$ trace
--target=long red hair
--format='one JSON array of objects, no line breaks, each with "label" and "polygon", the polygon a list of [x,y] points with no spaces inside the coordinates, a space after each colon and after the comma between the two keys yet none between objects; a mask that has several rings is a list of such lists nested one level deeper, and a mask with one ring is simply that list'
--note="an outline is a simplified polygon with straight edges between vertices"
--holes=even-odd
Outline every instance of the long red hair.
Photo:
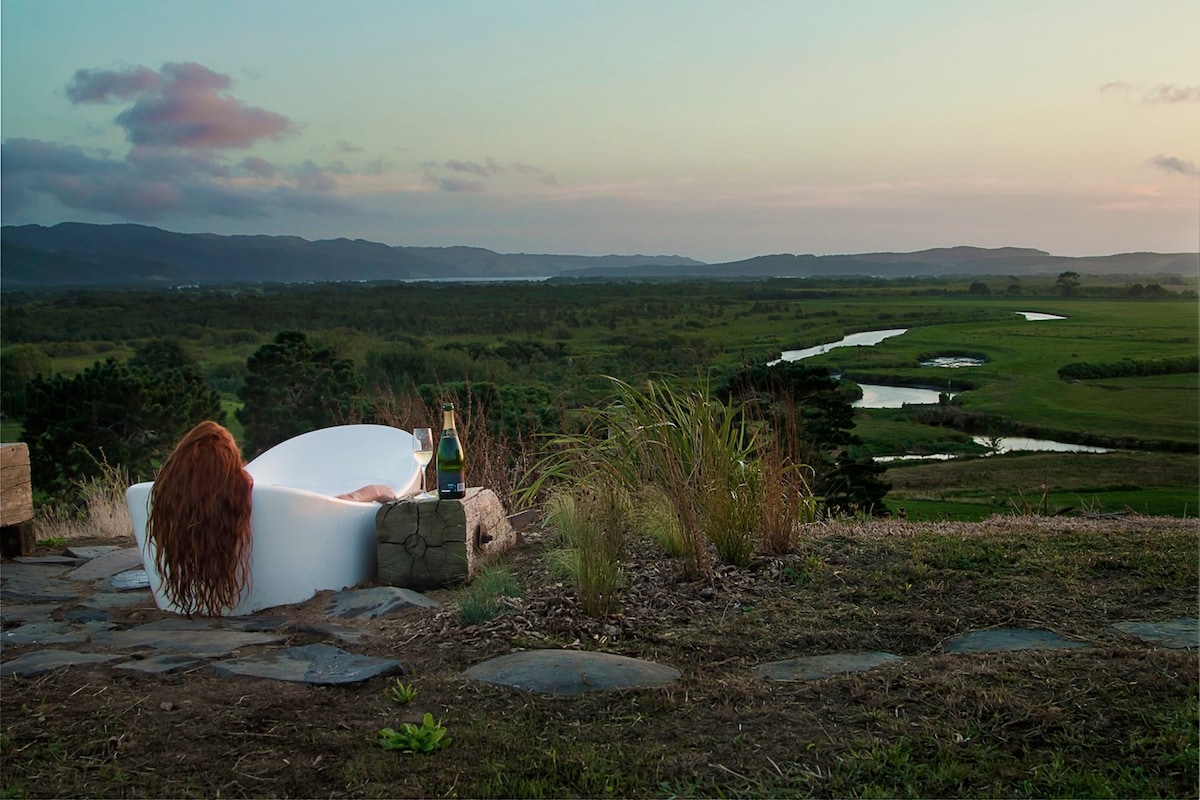
[{"label": "long red hair", "polygon": [[241,453],[231,433],[217,422],[207,421],[198,424],[179,442],[158,473],[152,489],[146,537],[156,545],[156,563],[166,597],[188,615],[220,616],[238,603],[249,576],[252,477],[243,469]]}]

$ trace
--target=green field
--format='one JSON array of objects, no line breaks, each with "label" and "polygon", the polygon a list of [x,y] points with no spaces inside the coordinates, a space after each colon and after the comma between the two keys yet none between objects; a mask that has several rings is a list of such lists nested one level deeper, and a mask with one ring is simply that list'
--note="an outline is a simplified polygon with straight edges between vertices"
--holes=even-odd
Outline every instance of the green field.
[{"label": "green field", "polygon": [[[71,373],[107,357],[126,359],[140,343],[157,338],[178,338],[191,350],[222,397],[231,425],[247,357],[281,330],[304,330],[311,341],[353,361],[369,391],[405,389],[415,384],[457,380],[542,389],[565,409],[596,400],[608,374],[627,380],[665,374],[688,377],[707,372],[715,375],[778,357],[780,351],[814,346],[862,331],[907,327],[907,332],[872,347],[840,348],[808,360],[858,382],[950,388],[959,393],[950,404],[857,412],[857,433],[874,456],[940,452],[980,454],[970,434],[1029,436],[1095,444],[1182,459],[1169,483],[1155,484],[1140,467],[1118,486],[1107,480],[1086,490],[1070,488],[1040,461],[1022,481],[980,487],[982,496],[966,497],[952,491],[918,498],[899,476],[918,468],[905,463],[888,469],[895,488],[887,503],[930,516],[973,516],[1024,504],[1033,486],[1051,483],[1049,506],[1117,511],[1127,507],[1152,513],[1195,514],[1197,449],[1200,445],[1200,382],[1196,371],[1067,381],[1057,374],[1063,365],[1175,359],[1197,355],[1198,308],[1191,282],[1173,289],[1185,295],[1154,299],[1124,298],[1121,278],[1085,278],[1083,297],[1063,297],[1047,279],[1023,279],[1019,297],[970,293],[967,280],[885,281],[865,279],[825,280],[460,284],[264,286],[187,291],[86,291],[4,294],[3,346],[34,348],[53,371]],[[982,366],[952,369],[919,366],[929,356],[965,354],[985,359]],[[1078,465],[1063,456],[1043,456],[1070,469],[1093,470],[1100,460]],[[1020,311],[1052,312],[1066,319],[1027,322]],[[964,462],[937,465],[948,488]],[[19,436],[19,419],[5,419],[5,440]]]}]

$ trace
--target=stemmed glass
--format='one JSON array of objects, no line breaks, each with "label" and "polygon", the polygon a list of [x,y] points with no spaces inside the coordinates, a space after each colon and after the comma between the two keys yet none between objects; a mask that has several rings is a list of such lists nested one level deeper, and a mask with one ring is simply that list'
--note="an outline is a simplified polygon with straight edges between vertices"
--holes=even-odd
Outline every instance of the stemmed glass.
[{"label": "stemmed glass", "polygon": [[426,427],[412,429],[414,440],[414,456],[421,469],[421,495],[426,494],[426,476],[427,468],[432,459],[434,451],[432,428]]}]

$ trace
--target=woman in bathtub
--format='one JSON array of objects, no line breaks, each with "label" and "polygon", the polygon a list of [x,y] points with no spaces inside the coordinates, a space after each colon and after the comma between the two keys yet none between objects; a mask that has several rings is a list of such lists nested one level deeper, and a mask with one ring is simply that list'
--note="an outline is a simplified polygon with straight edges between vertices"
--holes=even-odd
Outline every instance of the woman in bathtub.
[{"label": "woman in bathtub", "polygon": [[[205,421],[194,427],[178,444],[158,473],[152,489],[147,535],[156,544],[156,563],[167,597],[189,616],[195,613],[214,617],[236,603],[244,588],[249,568],[252,477],[244,469],[240,451],[231,433],[217,422]],[[375,483],[337,497],[362,502],[386,502],[397,498],[391,487]]]}]

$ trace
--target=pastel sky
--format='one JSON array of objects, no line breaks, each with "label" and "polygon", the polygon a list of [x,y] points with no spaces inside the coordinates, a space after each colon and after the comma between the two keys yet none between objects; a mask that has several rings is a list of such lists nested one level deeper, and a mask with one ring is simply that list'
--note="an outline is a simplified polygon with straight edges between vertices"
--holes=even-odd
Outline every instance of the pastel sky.
[{"label": "pastel sky", "polygon": [[291,234],[310,239],[345,237],[416,246],[474,245],[504,252],[682,254],[713,263],[778,252],[832,254],[960,245],[1037,247],[1060,255],[1196,251],[1200,239],[1200,1],[1182,0],[1,0],[0,5],[0,213],[3,223],[136,222],[182,232]]}]

